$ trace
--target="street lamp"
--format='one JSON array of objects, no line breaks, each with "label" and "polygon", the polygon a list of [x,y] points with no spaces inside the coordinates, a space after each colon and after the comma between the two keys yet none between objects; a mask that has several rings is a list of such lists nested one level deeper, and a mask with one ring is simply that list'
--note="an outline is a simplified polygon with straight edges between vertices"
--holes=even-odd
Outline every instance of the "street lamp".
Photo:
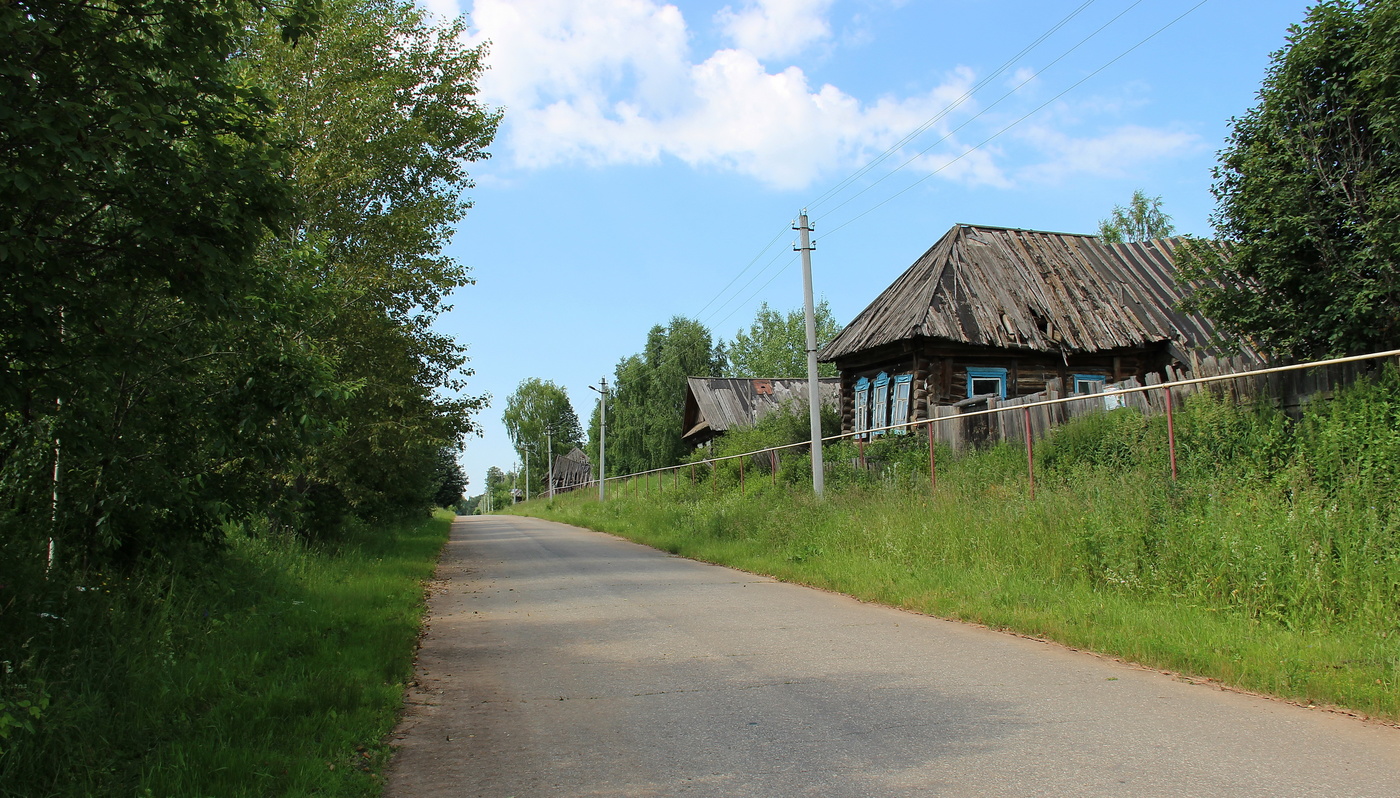
[{"label": "street lamp", "polygon": [[590,389],[600,394],[600,437],[599,460],[599,501],[605,500],[605,481],[606,477],[605,464],[606,432],[606,402],[608,395],[608,385],[605,377],[600,379],[601,388],[588,385]]}]

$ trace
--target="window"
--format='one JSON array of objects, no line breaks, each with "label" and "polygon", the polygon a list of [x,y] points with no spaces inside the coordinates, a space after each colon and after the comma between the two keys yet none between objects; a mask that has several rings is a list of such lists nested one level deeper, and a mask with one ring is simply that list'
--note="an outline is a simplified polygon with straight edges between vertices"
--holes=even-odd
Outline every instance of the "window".
[{"label": "window", "polygon": [[1073,393],[1078,394],[1083,394],[1098,393],[1102,392],[1106,383],[1106,377],[1102,375],[1097,375],[1075,374],[1073,377]]},{"label": "window", "polygon": [[872,402],[872,415],[871,428],[873,429],[872,436],[884,435],[886,431],[878,429],[888,425],[889,409],[889,387],[890,379],[887,373],[881,372],[873,383],[874,387]]},{"label": "window", "polygon": [[858,434],[866,431],[869,427],[869,387],[870,381],[863,377],[855,383],[854,404],[854,432]]},{"label": "window", "polygon": [[990,394],[995,395],[1002,399],[1006,398],[1006,387],[1007,369],[1003,368],[975,367],[968,367],[967,372],[968,377],[967,386],[968,397]]},{"label": "window", "polygon": [[[912,374],[898,375],[894,381],[894,390],[890,418],[890,424],[894,425],[907,423],[909,415],[912,380]],[[904,434],[908,432],[908,428],[897,428],[891,431],[892,434]]]}]

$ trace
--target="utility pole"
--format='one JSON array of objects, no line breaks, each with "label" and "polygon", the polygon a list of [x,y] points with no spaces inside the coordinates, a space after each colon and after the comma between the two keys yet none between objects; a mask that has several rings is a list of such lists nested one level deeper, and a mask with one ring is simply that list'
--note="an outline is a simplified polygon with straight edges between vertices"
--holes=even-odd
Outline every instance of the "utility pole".
[{"label": "utility pole", "polygon": [[599,502],[605,501],[605,483],[606,477],[605,462],[606,440],[606,404],[608,396],[608,386],[605,376],[600,381],[600,388],[589,385],[589,388],[600,394],[600,430],[599,463]]},{"label": "utility pole", "polygon": [[521,447],[525,453],[525,501],[529,502],[529,477],[530,473],[529,466],[529,451],[533,448],[534,444],[522,444]]},{"label": "utility pole", "polygon": [[554,495],[553,467],[554,463],[552,455],[552,435],[554,431],[553,425],[546,425],[548,467],[547,471],[548,475],[548,498],[552,502]]},{"label": "utility pole", "polygon": [[810,240],[811,229],[805,207],[800,213],[798,225],[793,228],[800,231],[800,242],[797,248],[801,253],[803,269],[804,306],[809,392],[809,407],[811,434],[811,455],[814,496],[821,498],[824,493],[824,469],[822,445],[820,396],[817,366],[817,347],[810,252],[814,248]]}]

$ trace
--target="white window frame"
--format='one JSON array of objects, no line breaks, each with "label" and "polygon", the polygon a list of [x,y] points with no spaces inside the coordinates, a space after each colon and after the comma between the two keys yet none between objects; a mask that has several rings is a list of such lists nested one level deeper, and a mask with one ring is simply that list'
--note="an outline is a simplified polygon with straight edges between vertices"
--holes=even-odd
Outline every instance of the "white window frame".
[{"label": "white window frame", "polygon": [[[912,394],[912,374],[906,374],[895,377],[891,400],[890,425],[906,424],[909,418]],[[902,435],[909,431],[907,427],[898,427],[891,430],[891,434]]]},{"label": "white window frame", "polygon": [[871,420],[872,436],[881,436],[887,431],[878,429],[887,426],[889,422],[889,413],[890,379],[887,373],[881,372],[873,383],[872,402],[872,416]]}]

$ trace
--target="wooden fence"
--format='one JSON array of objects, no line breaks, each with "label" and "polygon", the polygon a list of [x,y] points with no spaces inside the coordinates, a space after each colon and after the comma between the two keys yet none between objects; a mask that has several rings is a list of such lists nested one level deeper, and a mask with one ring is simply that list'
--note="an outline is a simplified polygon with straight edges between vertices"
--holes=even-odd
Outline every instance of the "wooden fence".
[{"label": "wooden fence", "polygon": [[[1383,361],[1352,362],[1292,371],[1252,375],[1249,363],[1242,358],[1205,358],[1198,360],[1192,372],[1167,368],[1167,381],[1238,374],[1235,378],[1212,383],[1175,386],[1168,389],[1121,393],[1122,389],[1159,385],[1165,380],[1155,373],[1148,374],[1145,383],[1133,377],[1084,396],[1082,400],[1032,407],[1028,409],[1033,440],[1043,439],[1054,428],[1080,416],[1122,407],[1135,407],[1146,415],[1165,414],[1168,391],[1174,407],[1179,408],[1189,395],[1204,390],[1245,403],[1266,401],[1294,417],[1300,416],[1303,406],[1314,398],[1330,398],[1334,391],[1377,369]],[[1001,412],[970,416],[960,422],[938,422],[933,425],[934,439],[957,450],[1003,441],[1025,443],[1026,413]],[[1015,407],[1066,396],[1058,379],[1051,379],[1044,392],[1003,400],[992,397],[932,408],[934,418],[957,416],[976,411]]]}]

